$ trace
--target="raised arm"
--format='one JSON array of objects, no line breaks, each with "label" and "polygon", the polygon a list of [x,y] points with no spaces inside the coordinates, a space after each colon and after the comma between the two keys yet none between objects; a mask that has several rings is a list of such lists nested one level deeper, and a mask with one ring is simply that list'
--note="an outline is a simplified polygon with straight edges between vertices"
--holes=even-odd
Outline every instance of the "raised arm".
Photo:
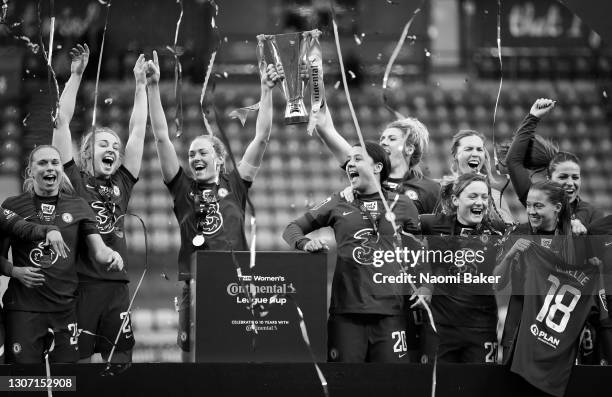
[{"label": "raised arm", "polygon": [[138,177],[140,170],[142,161],[148,109],[147,104],[146,85],[147,81],[146,74],[146,62],[143,54],[140,55],[134,67],[135,85],[134,104],[129,124],[129,137],[125,148],[124,165],[129,172],[135,177]]},{"label": "raised arm", "polygon": [[73,159],[71,135],[69,125],[72,119],[74,112],[77,93],[80,85],[83,73],[88,63],[89,53],[89,49],[86,44],[83,46],[79,44],[70,51],[71,60],[71,75],[65,86],[60,98],[58,119],[53,131],[52,145],[56,147],[59,151],[63,165]]},{"label": "raised arm", "polygon": [[524,163],[530,143],[533,138],[539,120],[554,107],[554,101],[542,98],[535,101],[531,108],[530,113],[523,121],[514,137],[506,157],[507,166],[510,178],[514,188],[521,203],[525,206],[528,191],[531,186],[530,173],[528,169],[524,166]]},{"label": "raised arm", "polygon": [[162,175],[165,182],[168,183],[176,176],[179,170],[179,161],[174,147],[169,137],[168,127],[161,101],[159,86],[160,73],[157,52],[153,50],[153,61],[147,61],[147,83],[149,110],[152,130],[154,135],[158,154],[161,166]]},{"label": "raised arm", "polygon": [[345,163],[350,150],[350,145],[338,132],[335,128],[333,122],[327,102],[324,102],[320,110],[316,127],[317,134],[332,153],[336,159],[341,165]]},{"label": "raised arm", "polygon": [[260,105],[256,122],[256,131],[255,136],[246,149],[242,159],[238,167],[238,171],[242,178],[252,182],[260,165],[267,145],[271,131],[273,112],[273,107],[272,90],[275,86],[276,82],[284,78],[284,72],[281,63],[275,66],[271,64],[268,65],[261,77],[261,92]]}]

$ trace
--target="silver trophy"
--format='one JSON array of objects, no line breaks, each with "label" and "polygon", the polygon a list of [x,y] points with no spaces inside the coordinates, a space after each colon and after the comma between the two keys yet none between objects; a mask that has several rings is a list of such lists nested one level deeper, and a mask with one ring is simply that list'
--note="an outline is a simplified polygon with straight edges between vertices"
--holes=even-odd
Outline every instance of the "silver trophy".
[{"label": "silver trophy", "polygon": [[285,77],[281,83],[281,89],[287,102],[285,113],[285,124],[296,124],[308,122],[309,116],[304,103],[304,90],[306,81],[301,78],[300,73],[300,64],[308,64],[307,56],[310,50],[313,40],[311,39],[313,35],[319,36],[319,30],[273,35],[257,35],[258,42],[257,53],[259,61],[260,72],[269,63],[277,64],[280,63],[283,67]]}]

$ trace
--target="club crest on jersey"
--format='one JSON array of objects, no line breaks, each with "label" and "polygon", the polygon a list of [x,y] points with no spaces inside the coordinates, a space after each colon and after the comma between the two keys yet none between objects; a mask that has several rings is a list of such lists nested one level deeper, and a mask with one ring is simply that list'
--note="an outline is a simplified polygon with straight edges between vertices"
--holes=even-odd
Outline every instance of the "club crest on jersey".
[{"label": "club crest on jersey", "polygon": [[16,355],[21,353],[22,352],[22,348],[20,344],[18,343],[13,343],[12,348],[13,353],[16,354]]},{"label": "club crest on jersey", "polygon": [[365,228],[356,232],[353,237],[358,240],[360,245],[354,248],[352,252],[352,256],[354,261],[362,265],[371,265],[374,263],[373,259],[374,252],[378,247],[378,240],[377,236],[373,235],[373,228]]},{"label": "club crest on jersey", "polygon": [[212,235],[219,231],[223,224],[223,218],[221,213],[219,210],[219,203],[215,202],[209,204],[209,208],[204,219],[198,220],[197,227],[198,231],[205,235]]},{"label": "club crest on jersey", "polygon": [[217,193],[219,197],[219,198],[223,198],[227,196],[229,192],[228,191],[227,189],[223,188],[219,188]]},{"label": "club crest on jersey", "polygon": [[364,207],[369,211],[378,211],[378,202],[374,201],[370,202],[364,202]]},{"label": "club crest on jersey", "polygon": [[120,196],[120,190],[118,186],[114,185],[113,188],[113,192],[115,196]]},{"label": "club crest on jersey", "polygon": [[409,198],[414,201],[419,199],[417,192],[413,190],[410,189],[405,192],[405,193],[408,197]]},{"label": "club crest on jersey", "polygon": [[45,247],[44,242],[40,242],[37,246],[30,251],[29,255],[29,259],[31,263],[37,267],[44,268],[48,268],[57,262],[59,257],[51,247]]},{"label": "club crest on jersey", "polygon": [[70,213],[67,212],[62,214],[62,220],[66,223],[68,224],[73,222],[74,219],[71,213]]}]

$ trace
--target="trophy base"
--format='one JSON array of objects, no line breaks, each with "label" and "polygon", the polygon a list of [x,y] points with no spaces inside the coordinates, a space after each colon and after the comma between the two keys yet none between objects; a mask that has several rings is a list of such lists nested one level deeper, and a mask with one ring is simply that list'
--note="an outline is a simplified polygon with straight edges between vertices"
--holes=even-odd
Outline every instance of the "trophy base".
[{"label": "trophy base", "polygon": [[294,116],[287,116],[284,118],[285,122],[285,124],[289,125],[294,124],[300,124],[307,123],[309,119],[307,115],[296,115]]}]

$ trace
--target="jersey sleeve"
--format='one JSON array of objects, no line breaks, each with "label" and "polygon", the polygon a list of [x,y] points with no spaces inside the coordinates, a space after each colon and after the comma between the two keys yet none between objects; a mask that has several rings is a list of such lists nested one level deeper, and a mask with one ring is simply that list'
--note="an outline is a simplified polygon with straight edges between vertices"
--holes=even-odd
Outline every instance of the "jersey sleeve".
[{"label": "jersey sleeve", "polygon": [[84,199],[81,199],[81,206],[82,210],[85,215],[79,226],[79,232],[85,236],[93,234],[100,234],[94,212],[93,211],[90,206],[86,203]]},{"label": "jersey sleeve", "polygon": [[240,204],[241,208],[245,208],[248,191],[252,185],[252,181],[249,181],[242,178],[239,173],[235,168],[227,175],[230,187],[236,196]]},{"label": "jersey sleeve", "polygon": [[82,178],[80,171],[73,158],[66,163],[64,165],[64,173],[66,174],[73,185],[76,185],[80,183]]},{"label": "jersey sleeve", "polygon": [[174,200],[185,195],[189,194],[191,187],[191,181],[184,171],[182,167],[179,167],[179,170],[172,180],[166,184]]},{"label": "jersey sleeve", "polygon": [[115,176],[120,184],[123,192],[125,192],[128,198],[131,194],[133,187],[138,181],[138,177],[132,175],[126,167],[122,164],[118,169]]},{"label": "jersey sleeve", "polygon": [[334,194],[318,204],[302,216],[289,224],[283,233],[283,237],[290,246],[301,250],[308,239],[304,236],[315,230],[331,225],[332,211],[338,203],[340,198],[339,194]]},{"label": "jersey sleeve", "polygon": [[417,208],[413,201],[405,196],[401,195],[400,194],[398,203],[393,212],[397,214],[397,219],[401,219],[402,231],[414,234],[417,230],[419,219],[419,213]]},{"label": "jersey sleeve", "polygon": [[512,184],[516,192],[520,202],[525,206],[528,191],[531,186],[530,172],[524,166],[525,157],[527,154],[528,148],[533,138],[539,119],[533,115],[529,114],[523,121],[513,139],[506,157],[506,163]]},{"label": "jersey sleeve", "polygon": [[44,239],[49,231],[58,229],[57,227],[50,225],[41,225],[24,220],[21,216],[8,209],[1,208],[0,213],[0,230],[5,234],[10,235],[18,239],[31,241]]},{"label": "jersey sleeve", "polygon": [[311,227],[310,231],[332,225],[332,210],[335,209],[340,201],[340,194],[333,194],[311,209],[303,216],[304,222],[301,223],[305,225],[307,224]]}]

